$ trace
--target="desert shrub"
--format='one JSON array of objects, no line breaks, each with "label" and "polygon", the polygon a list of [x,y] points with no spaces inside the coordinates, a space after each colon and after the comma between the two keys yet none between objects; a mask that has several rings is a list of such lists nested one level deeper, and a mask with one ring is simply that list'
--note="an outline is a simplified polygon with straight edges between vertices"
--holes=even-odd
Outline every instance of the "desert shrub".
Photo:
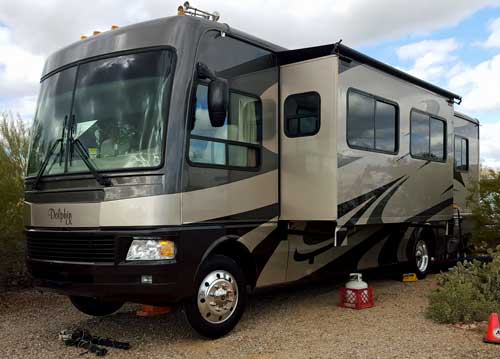
[{"label": "desert shrub", "polygon": [[26,164],[28,149],[28,127],[19,116],[15,117],[7,113],[1,113],[0,118],[0,238],[0,289],[5,286],[6,281],[12,276],[16,277],[23,274],[24,270],[23,229],[23,205],[24,183],[24,169]]},{"label": "desert shrub", "polygon": [[492,169],[483,168],[481,171],[479,185],[470,189],[470,193],[468,201],[473,204],[472,209],[475,226],[471,242],[473,252],[479,253],[483,252],[488,248],[494,248],[500,244],[500,172]]},{"label": "desert shrub", "polygon": [[486,320],[491,312],[500,311],[500,245],[495,250],[489,249],[488,253],[492,257],[492,261],[488,263],[478,261],[459,263],[453,268],[449,272],[440,274],[438,278],[438,288],[431,293],[429,299],[429,305],[427,309],[427,316],[437,322],[442,323],[470,322]]}]

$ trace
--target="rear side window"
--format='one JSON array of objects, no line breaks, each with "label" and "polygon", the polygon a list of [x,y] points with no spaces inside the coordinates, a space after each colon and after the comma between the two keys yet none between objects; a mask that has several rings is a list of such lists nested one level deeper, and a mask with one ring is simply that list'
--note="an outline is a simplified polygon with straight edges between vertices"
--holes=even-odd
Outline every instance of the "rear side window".
[{"label": "rear side window", "polygon": [[446,123],[442,120],[420,111],[412,110],[410,117],[410,126],[411,156],[415,158],[433,161],[444,161],[446,157]]},{"label": "rear side window", "polygon": [[454,150],[454,154],[455,168],[461,171],[468,171],[469,167],[469,140],[460,136],[455,136]]},{"label": "rear side window", "polygon": [[358,149],[395,154],[398,150],[398,132],[399,126],[398,121],[399,117],[398,108],[395,104],[371,95],[352,90],[348,91],[347,129],[347,141],[350,147]]},{"label": "rear side window", "polygon": [[297,137],[312,136],[318,133],[320,128],[320,95],[314,92],[291,95],[286,98],[284,105],[284,117],[285,119],[284,130],[287,137]]}]

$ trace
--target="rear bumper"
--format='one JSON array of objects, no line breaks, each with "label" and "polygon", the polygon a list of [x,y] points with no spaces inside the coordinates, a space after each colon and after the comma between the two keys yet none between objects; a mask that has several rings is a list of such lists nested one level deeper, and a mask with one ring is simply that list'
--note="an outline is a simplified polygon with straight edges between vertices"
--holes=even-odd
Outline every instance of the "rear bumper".
[{"label": "rear bumper", "polygon": [[[126,301],[147,304],[162,304],[175,303],[189,296],[191,292],[190,280],[186,280],[187,283],[179,282],[178,278],[179,264],[175,263],[150,263],[146,265],[126,263],[114,265],[94,264],[80,264],[49,262],[27,259],[28,268],[33,277],[35,286],[41,288],[50,290],[61,294],[68,295],[106,298],[118,301]],[[144,284],[140,282],[143,275],[152,276],[153,284]]]}]

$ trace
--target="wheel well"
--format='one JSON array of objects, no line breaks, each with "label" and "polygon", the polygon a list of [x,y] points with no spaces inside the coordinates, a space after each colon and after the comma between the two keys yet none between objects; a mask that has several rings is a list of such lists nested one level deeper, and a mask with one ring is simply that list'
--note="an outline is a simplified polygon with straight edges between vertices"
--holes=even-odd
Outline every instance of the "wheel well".
[{"label": "wheel well", "polygon": [[253,288],[255,287],[256,283],[256,268],[254,260],[251,254],[248,250],[243,244],[233,239],[231,240],[227,240],[221,243],[214,248],[209,254],[209,256],[215,255],[217,254],[226,256],[234,260],[238,264],[240,265],[245,275],[248,284]]}]

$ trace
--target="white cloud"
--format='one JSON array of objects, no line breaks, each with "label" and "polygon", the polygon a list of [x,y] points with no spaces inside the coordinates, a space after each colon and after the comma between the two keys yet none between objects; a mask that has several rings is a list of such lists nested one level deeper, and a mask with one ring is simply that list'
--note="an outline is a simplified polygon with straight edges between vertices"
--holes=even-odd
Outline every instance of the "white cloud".
[{"label": "white cloud", "polygon": [[500,169],[500,141],[498,140],[500,137],[500,123],[490,123],[481,125],[480,131],[481,141],[480,146],[481,158],[481,162],[488,167]]},{"label": "white cloud", "polygon": [[[231,0],[195,0],[194,5],[210,11],[217,10],[222,14],[221,21],[265,39],[290,48],[334,42],[341,38],[349,45],[369,44],[419,33],[430,33],[435,30],[453,26],[476,11],[487,6],[500,6],[500,0],[440,0],[422,0],[411,3],[411,11],[407,1],[393,0],[355,0],[347,1],[317,0],[312,4],[298,0],[259,0],[242,2]],[[5,103],[2,97],[35,96],[43,60],[49,53],[78,40],[81,34],[89,34],[94,30],[107,30],[113,23],[121,26],[154,18],[174,15],[181,0],[145,0],[127,1],[126,7],[122,0],[96,0],[91,3],[73,0],[18,0],[12,1],[0,0],[0,23],[7,27],[0,35],[0,103]],[[424,61],[430,62],[429,77],[439,76],[446,65],[431,58]],[[416,75],[422,71],[419,67],[415,67]]]},{"label": "white cloud", "polygon": [[[489,59],[473,66],[464,64],[455,53],[462,46],[453,38],[437,40],[426,40],[402,46],[395,52],[401,61],[410,61],[411,65],[406,71],[422,79],[433,82],[450,89],[454,92],[462,95],[463,101],[458,110],[474,115],[480,112],[484,113],[489,112],[500,111],[500,97],[498,93],[498,82],[500,78],[500,53]],[[487,42],[493,43],[493,34],[496,30],[500,36],[500,18],[491,23],[489,28],[492,32]]]},{"label": "white cloud", "polygon": [[[422,0],[411,3],[411,11],[407,1],[393,0],[356,0],[346,1],[316,0],[313,4],[297,0],[266,1],[262,0],[239,2],[232,0],[196,0],[195,6],[209,10],[218,10],[222,15],[221,21],[227,22],[232,26],[288,47],[305,46],[333,42],[341,38],[350,45],[366,44],[416,33],[429,33],[437,29],[452,26],[481,8],[491,5],[500,7],[500,0]],[[95,29],[107,29],[113,24],[124,25],[136,22],[175,14],[177,7],[182,0],[139,0],[123,5],[123,1],[115,0],[96,0],[91,3],[73,0],[47,0],[41,1],[18,0],[14,1],[3,1],[0,5],[0,22],[15,30],[16,43],[32,52],[45,54],[78,39],[80,34],[90,32]]]},{"label": "white cloud", "polygon": [[38,55],[34,55],[30,52],[16,45],[13,41],[11,31],[4,27],[0,27],[0,98],[7,96],[20,96],[33,95],[38,90],[38,79],[41,73],[44,60],[42,56]]},{"label": "white cloud", "polygon": [[500,18],[498,18],[493,21],[489,24],[489,29],[491,33],[488,38],[485,42],[480,44],[481,46],[489,48],[500,47]]},{"label": "white cloud", "polygon": [[404,61],[409,60],[413,61],[413,66],[407,71],[417,77],[430,81],[438,79],[448,73],[452,64],[456,61],[457,57],[451,54],[459,48],[458,42],[453,38],[438,40],[426,40],[402,46],[396,52],[399,59]]},{"label": "white cloud", "polygon": [[5,98],[0,104],[0,113],[10,111],[15,115],[19,114],[23,120],[28,122],[32,121],[35,110],[37,97],[34,95],[30,95],[32,96],[27,96],[11,98]]},{"label": "white cloud", "polygon": [[498,92],[500,76],[500,54],[488,60],[481,63],[476,66],[467,68],[451,77],[449,83],[450,88],[463,94],[463,102],[461,106],[461,111],[472,112],[484,111],[484,112],[500,110],[500,96]]}]

